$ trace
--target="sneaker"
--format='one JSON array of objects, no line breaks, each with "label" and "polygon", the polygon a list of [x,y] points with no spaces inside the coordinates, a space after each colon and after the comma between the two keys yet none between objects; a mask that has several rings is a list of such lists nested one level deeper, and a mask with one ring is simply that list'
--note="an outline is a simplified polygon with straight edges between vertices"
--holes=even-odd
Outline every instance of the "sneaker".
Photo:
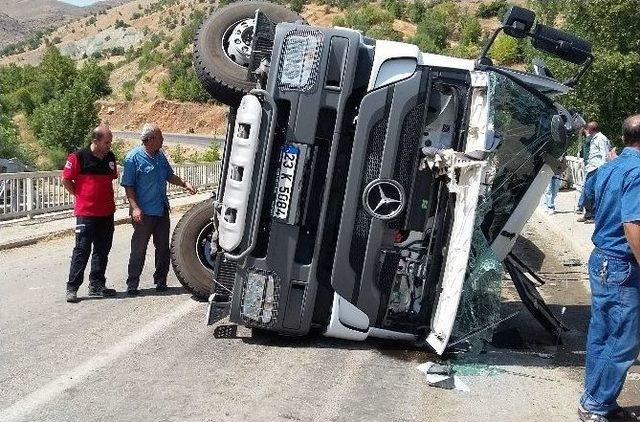
[{"label": "sneaker", "polygon": [[113,289],[108,288],[104,287],[100,287],[98,288],[90,288],[89,291],[88,295],[94,297],[113,297],[116,295],[116,291]]},{"label": "sneaker", "polygon": [[139,295],[139,291],[136,289],[128,289],[126,292],[128,296],[134,297]]},{"label": "sneaker", "polygon": [[578,411],[579,420],[585,422],[609,422],[608,418],[604,416],[589,412],[581,407],[580,408],[579,406]]},{"label": "sneaker", "polygon": [[73,291],[67,291],[66,294],[66,302],[73,303],[77,303],[80,301],[77,296],[77,292]]},{"label": "sneaker", "polygon": [[594,224],[595,222],[596,221],[592,218],[586,218],[584,221],[585,224]]},{"label": "sneaker", "polygon": [[163,292],[168,290],[168,287],[166,283],[161,283],[156,285],[155,290],[158,292]]},{"label": "sneaker", "polygon": [[584,213],[584,209],[580,208],[576,208],[575,213],[576,214],[580,215]]},{"label": "sneaker", "polygon": [[584,222],[588,219],[583,216],[581,216],[577,218],[576,221],[579,222]]},{"label": "sneaker", "polygon": [[556,212],[557,211],[553,208],[547,208],[545,212],[546,212],[547,215],[554,215]]}]

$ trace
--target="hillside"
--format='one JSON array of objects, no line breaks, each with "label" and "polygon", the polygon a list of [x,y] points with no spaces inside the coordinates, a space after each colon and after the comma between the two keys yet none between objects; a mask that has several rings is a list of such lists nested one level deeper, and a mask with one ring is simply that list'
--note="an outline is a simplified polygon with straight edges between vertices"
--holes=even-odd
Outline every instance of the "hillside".
[{"label": "hillside", "polygon": [[68,22],[87,15],[104,11],[112,7],[123,3],[128,0],[105,0],[88,7],[80,7],[55,0],[0,0],[0,45],[0,49],[10,44],[25,41],[31,36],[60,26]]},{"label": "hillside", "polygon": [[[115,129],[136,129],[143,121],[154,120],[162,123],[166,130],[174,132],[191,131],[210,134],[220,134],[225,128],[224,106],[212,104],[193,104],[170,91],[177,77],[185,77],[185,72],[191,72],[190,61],[192,36],[200,21],[215,8],[215,3],[208,0],[120,0],[120,4],[107,10],[78,18],[61,26],[46,37],[48,42],[54,44],[63,54],[72,58],[80,65],[89,57],[110,68],[111,95],[99,103],[100,117],[109,121]],[[368,6],[373,14],[386,13],[389,26],[371,36],[410,41],[416,34],[418,25],[400,14],[395,18],[386,10],[393,10],[393,1],[399,4],[398,0],[383,0],[384,7]],[[313,2],[304,2],[301,13],[311,25],[328,26],[345,17],[346,9]],[[0,58],[0,65],[12,63],[20,65],[39,63],[45,48],[45,42],[37,48],[23,53]],[[455,1],[457,15],[474,15],[483,1]],[[480,27],[477,36],[487,33],[499,23],[494,19],[479,19]],[[52,0],[38,0],[42,10],[49,10],[46,5],[60,3]],[[83,8],[69,6],[66,10],[72,14]],[[24,0],[12,0],[14,5]],[[460,37],[456,28],[454,38]],[[205,94],[199,101],[207,100]],[[454,40],[452,46],[459,42]],[[357,27],[357,23],[349,25]]]}]

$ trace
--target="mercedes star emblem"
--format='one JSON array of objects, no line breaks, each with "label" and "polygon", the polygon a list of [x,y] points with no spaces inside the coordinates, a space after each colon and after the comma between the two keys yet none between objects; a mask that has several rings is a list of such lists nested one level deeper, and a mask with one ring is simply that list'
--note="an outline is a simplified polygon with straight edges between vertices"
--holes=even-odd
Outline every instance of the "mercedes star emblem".
[{"label": "mercedes star emblem", "polygon": [[383,220],[388,220],[397,217],[403,210],[405,203],[404,191],[402,187],[397,181],[388,179],[376,179],[369,183],[364,190],[362,199],[364,208],[367,213],[376,218]]}]

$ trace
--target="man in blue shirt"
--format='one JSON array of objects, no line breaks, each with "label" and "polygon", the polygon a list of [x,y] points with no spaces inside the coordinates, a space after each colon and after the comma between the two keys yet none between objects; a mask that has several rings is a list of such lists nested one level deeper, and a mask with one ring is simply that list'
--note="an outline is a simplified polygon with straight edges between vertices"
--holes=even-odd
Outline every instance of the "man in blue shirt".
[{"label": "man in blue shirt", "polygon": [[585,391],[580,401],[579,415],[581,420],[603,422],[614,420],[639,420],[631,412],[618,406],[617,399],[622,389],[628,370],[640,353],[640,123],[640,114],[626,118],[623,127],[623,137],[625,148],[617,158],[601,166],[598,170],[592,187],[586,193],[595,205],[595,229],[592,239],[595,246],[589,261],[589,274],[592,298],[591,315],[586,349],[585,382]]},{"label": "man in blue shirt", "polygon": [[161,149],[163,142],[162,132],[156,124],[146,123],[143,128],[141,135],[142,145],[131,150],[125,157],[123,174],[121,185],[125,187],[127,197],[129,202],[134,231],[131,242],[131,249],[128,267],[127,292],[130,296],[138,295],[139,278],[143,268],[149,239],[153,236],[153,241],[155,248],[155,266],[154,281],[157,291],[165,291],[167,287],[167,277],[169,269],[169,236],[170,232],[169,209],[169,204],[166,192],[166,182],[186,188],[191,194],[195,194],[196,190],[189,182],[185,182],[178,176],[174,172]]},{"label": "man in blue shirt", "polygon": [[606,163],[610,150],[610,142],[608,138],[599,131],[599,127],[597,122],[593,121],[587,124],[585,129],[587,148],[587,155],[585,155],[585,178],[583,186],[583,190],[578,202],[577,208],[577,212],[580,213],[584,210],[584,215],[577,219],[578,222],[593,223],[594,214],[593,205],[586,194],[587,191],[593,188],[593,183],[598,169]]}]

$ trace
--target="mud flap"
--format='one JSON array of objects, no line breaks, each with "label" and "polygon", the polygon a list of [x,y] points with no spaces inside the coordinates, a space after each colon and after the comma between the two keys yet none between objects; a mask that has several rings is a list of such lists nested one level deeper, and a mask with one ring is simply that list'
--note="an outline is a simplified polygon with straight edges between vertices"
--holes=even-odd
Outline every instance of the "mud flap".
[{"label": "mud flap", "polygon": [[209,298],[209,304],[207,314],[207,325],[212,325],[216,323],[229,315],[231,306],[231,302],[228,295],[222,295],[218,293],[213,293]]},{"label": "mud flap", "polygon": [[518,259],[511,254],[509,254],[504,261],[504,266],[508,271],[522,301],[525,306],[539,323],[551,334],[555,337],[559,338],[562,333],[569,330],[554,314],[541,296],[531,278],[535,279],[539,278]]}]

